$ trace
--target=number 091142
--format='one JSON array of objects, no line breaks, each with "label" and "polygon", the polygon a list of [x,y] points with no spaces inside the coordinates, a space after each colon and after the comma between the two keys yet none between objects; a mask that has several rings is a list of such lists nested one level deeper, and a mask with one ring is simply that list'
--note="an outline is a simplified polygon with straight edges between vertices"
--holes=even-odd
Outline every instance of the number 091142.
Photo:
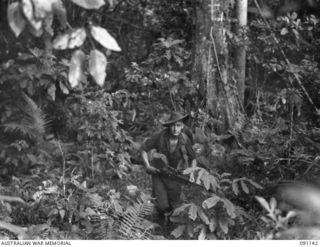
[{"label": "number 091142", "polygon": [[303,241],[299,241],[300,246],[317,246],[318,245],[318,241],[314,240],[301,240]]}]

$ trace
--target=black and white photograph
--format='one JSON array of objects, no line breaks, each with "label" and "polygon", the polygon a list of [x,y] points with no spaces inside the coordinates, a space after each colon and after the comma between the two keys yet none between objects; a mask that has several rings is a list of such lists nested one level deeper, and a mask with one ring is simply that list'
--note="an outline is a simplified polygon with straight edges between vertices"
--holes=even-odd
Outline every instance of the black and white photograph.
[{"label": "black and white photograph", "polygon": [[320,155],[320,0],[0,0],[0,245],[77,246],[116,244],[123,242],[129,245],[152,244],[179,244],[187,247],[199,243],[203,244],[252,246],[290,242],[292,246],[312,246],[320,244]]}]

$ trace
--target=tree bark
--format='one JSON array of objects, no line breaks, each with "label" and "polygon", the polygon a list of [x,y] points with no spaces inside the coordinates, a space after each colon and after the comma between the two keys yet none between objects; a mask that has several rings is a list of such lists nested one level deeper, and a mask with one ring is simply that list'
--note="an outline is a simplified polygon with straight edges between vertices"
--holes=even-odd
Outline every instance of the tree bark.
[{"label": "tree bark", "polygon": [[238,24],[237,22],[236,33],[239,38],[240,42],[240,43],[235,52],[235,64],[236,78],[239,96],[239,100],[242,105],[244,101],[245,82],[246,60],[246,48],[245,44],[246,38],[245,28],[247,25],[247,18],[248,0],[237,0],[236,5],[236,13]]},{"label": "tree bark", "polygon": [[226,41],[226,31],[230,30],[229,13],[229,0],[200,0],[196,8],[196,19],[195,23],[196,27],[194,52],[195,56],[193,70],[193,81],[197,82],[200,88],[200,92],[205,99],[206,107],[207,111],[217,120],[215,128],[217,132],[222,133],[229,129],[233,129],[236,121],[238,111],[237,88],[231,78],[228,45]]}]

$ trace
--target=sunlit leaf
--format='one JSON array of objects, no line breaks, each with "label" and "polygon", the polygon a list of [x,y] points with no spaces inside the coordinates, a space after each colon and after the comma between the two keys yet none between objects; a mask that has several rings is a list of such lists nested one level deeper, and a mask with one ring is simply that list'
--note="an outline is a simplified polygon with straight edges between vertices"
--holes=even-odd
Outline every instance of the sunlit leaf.
[{"label": "sunlit leaf", "polygon": [[233,181],[232,185],[232,189],[235,195],[238,195],[239,193],[239,186],[237,182],[238,181]]},{"label": "sunlit leaf", "polygon": [[200,218],[205,224],[209,225],[210,222],[208,217],[203,210],[199,209],[201,210],[198,210],[198,214]]},{"label": "sunlit leaf", "polygon": [[199,232],[198,240],[205,240],[206,238],[206,228],[203,226],[201,229],[200,234]]},{"label": "sunlit leaf", "polygon": [[183,233],[185,231],[186,225],[180,225],[172,231],[171,234],[172,235],[176,238],[179,238]]},{"label": "sunlit leaf", "polygon": [[198,210],[196,205],[192,204],[191,204],[188,214],[189,218],[193,220],[194,221],[197,217],[197,212]]},{"label": "sunlit leaf", "polygon": [[195,228],[194,228],[193,224],[189,223],[188,225],[187,223],[187,233],[190,238],[192,238],[194,236],[194,232]]},{"label": "sunlit leaf", "polygon": [[259,189],[263,189],[263,187],[259,184],[255,182],[250,179],[246,180],[248,181],[255,187]]},{"label": "sunlit leaf", "polygon": [[84,28],[77,28],[68,33],[62,34],[57,36],[53,42],[53,47],[54,49],[63,50],[68,48],[71,49],[78,47],[80,47],[84,42],[86,38],[86,32]]},{"label": "sunlit leaf", "polygon": [[245,193],[249,194],[249,190],[247,186],[243,180],[241,180],[240,183],[242,188]]},{"label": "sunlit leaf", "polygon": [[79,83],[83,77],[83,62],[85,58],[85,54],[80,50],[77,50],[73,52],[72,57],[70,63],[69,71],[68,76],[68,80],[71,86],[72,87],[76,87]]},{"label": "sunlit leaf", "polygon": [[209,190],[210,188],[210,182],[211,184],[210,180],[210,176],[207,175],[209,174],[204,174],[202,177],[203,184],[206,189]]},{"label": "sunlit leaf", "polygon": [[54,208],[49,212],[48,217],[56,215],[58,215],[59,211],[57,208]]},{"label": "sunlit leaf", "polygon": [[33,27],[32,25],[28,25],[28,29],[30,33],[36,37],[40,37],[43,33],[43,29],[42,28],[38,29],[38,30]]},{"label": "sunlit leaf", "polygon": [[219,187],[219,185],[216,178],[214,176],[210,175],[210,182],[211,186],[214,191]]},{"label": "sunlit leaf", "polygon": [[255,196],[255,197],[262,206],[264,208],[269,212],[271,211],[270,207],[268,203],[264,198],[257,196]]},{"label": "sunlit leaf", "polygon": [[73,3],[77,5],[86,9],[98,9],[104,5],[105,3],[105,1],[103,0],[71,0]]},{"label": "sunlit leaf", "polygon": [[289,32],[287,28],[285,27],[283,28],[282,28],[280,33],[281,35],[285,35]]},{"label": "sunlit leaf", "polygon": [[52,99],[54,102],[56,95],[56,87],[53,83],[47,90],[47,91],[49,95]]},{"label": "sunlit leaf", "polygon": [[202,206],[203,208],[208,209],[209,209],[215,206],[221,199],[221,198],[216,195],[213,195],[213,196],[209,198],[204,201],[203,200]]},{"label": "sunlit leaf", "polygon": [[47,14],[52,12],[52,3],[57,0],[44,0],[46,1],[40,0],[32,0],[34,12],[34,18],[37,20],[45,18]]},{"label": "sunlit leaf", "polygon": [[14,33],[16,37],[18,37],[24,29],[27,23],[22,14],[21,9],[20,3],[16,2],[14,2],[8,6],[7,16],[9,25],[11,29]]},{"label": "sunlit leaf", "polygon": [[223,202],[228,214],[231,218],[235,218],[236,216],[236,212],[235,214],[236,209],[233,203],[227,199],[225,198],[221,200],[223,201]]},{"label": "sunlit leaf", "polygon": [[270,200],[269,206],[270,205],[271,212],[275,212],[274,211],[276,208],[277,203],[275,198],[273,196]]},{"label": "sunlit leaf", "polygon": [[111,36],[107,30],[101,27],[97,26],[91,26],[91,33],[94,39],[107,49],[115,51],[121,51],[121,49],[118,44],[116,40]]},{"label": "sunlit leaf", "polygon": [[205,171],[204,169],[202,170],[200,170],[198,174],[198,176],[196,182],[197,184],[201,184],[201,180],[203,175]]},{"label": "sunlit leaf", "polygon": [[63,219],[64,219],[66,212],[64,209],[60,209],[62,210],[59,210],[59,214],[62,220]]},{"label": "sunlit leaf", "polygon": [[22,5],[22,10],[24,15],[30,24],[34,29],[37,33],[41,28],[42,26],[42,22],[41,20],[37,20],[35,17],[34,9],[33,5],[32,0],[23,0],[21,1]]},{"label": "sunlit leaf", "polygon": [[188,207],[192,205],[190,204],[183,204],[183,205],[173,210],[175,211],[172,213],[172,216],[176,216],[182,213],[183,211],[184,213],[184,210]]},{"label": "sunlit leaf", "polygon": [[210,219],[209,228],[211,232],[214,232],[217,226],[217,221],[215,217],[213,217]]},{"label": "sunlit leaf", "polygon": [[198,167],[191,167],[186,169],[183,171],[183,175],[184,173],[185,175],[193,173],[195,171],[201,169]]},{"label": "sunlit leaf", "polygon": [[99,51],[95,49],[90,52],[89,61],[89,71],[90,75],[94,78],[95,81],[98,85],[103,86],[106,76],[106,72],[107,60],[104,54]]}]

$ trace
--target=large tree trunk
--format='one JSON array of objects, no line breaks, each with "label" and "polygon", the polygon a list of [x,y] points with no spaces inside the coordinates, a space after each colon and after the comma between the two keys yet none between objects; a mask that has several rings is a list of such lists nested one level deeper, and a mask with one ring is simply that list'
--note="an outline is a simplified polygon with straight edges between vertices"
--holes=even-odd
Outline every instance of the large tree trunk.
[{"label": "large tree trunk", "polygon": [[195,54],[193,70],[193,80],[199,84],[201,92],[205,99],[207,111],[217,120],[216,130],[221,133],[229,129],[233,129],[238,115],[238,96],[237,87],[231,79],[228,46],[226,39],[226,30],[230,30],[229,13],[229,0],[200,0],[196,8],[196,23],[195,43],[194,50]]},{"label": "large tree trunk", "polygon": [[240,42],[240,43],[235,52],[235,64],[236,78],[239,96],[239,100],[242,105],[244,101],[245,80],[246,62],[246,56],[245,41],[246,37],[245,28],[247,24],[247,18],[248,0],[237,0],[236,3],[236,14],[238,23],[236,29],[236,33],[239,38]]}]

